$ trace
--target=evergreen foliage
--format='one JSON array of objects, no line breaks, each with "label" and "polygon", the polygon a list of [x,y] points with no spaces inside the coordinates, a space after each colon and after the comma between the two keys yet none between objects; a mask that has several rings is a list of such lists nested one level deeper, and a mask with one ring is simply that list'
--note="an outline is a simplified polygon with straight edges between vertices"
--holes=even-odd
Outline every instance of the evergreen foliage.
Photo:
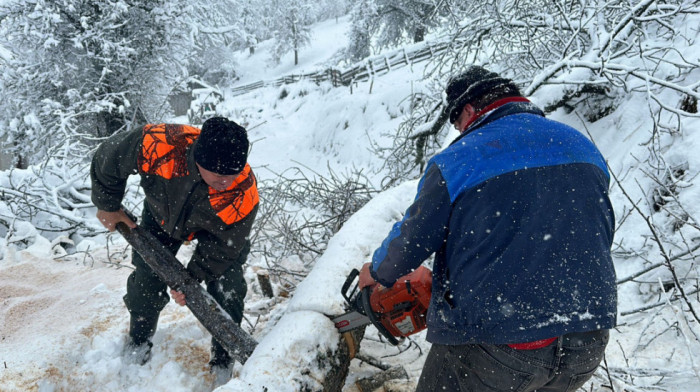
[{"label": "evergreen foliage", "polygon": [[349,42],[347,51],[349,59],[354,62],[359,61],[371,55],[371,32],[376,30],[375,26],[378,19],[377,6],[375,0],[359,0],[352,9],[350,16],[351,20],[351,29],[348,34]]},{"label": "evergreen foliage", "polygon": [[350,48],[348,52],[350,58],[356,60],[369,51],[368,47],[371,39],[375,39],[377,47],[390,47],[409,42],[422,42],[427,32],[444,22],[446,16],[455,14],[453,9],[461,8],[452,4],[452,0],[435,1],[431,0],[359,0],[353,9],[352,18],[352,29],[350,33]]},{"label": "evergreen foliage", "polygon": [[182,41],[182,32],[173,27],[172,21],[182,16],[175,3],[161,0],[136,1],[82,0],[59,1],[38,0],[34,1],[11,1],[0,7],[0,34],[7,49],[13,54],[0,76],[3,89],[0,104],[0,131],[7,136],[22,164],[39,162],[51,152],[67,143],[79,144],[92,138],[108,136],[128,123],[140,108],[146,113],[154,113],[165,94],[166,79],[181,74],[177,62],[171,61],[176,44]]},{"label": "evergreen foliage", "polygon": [[271,55],[274,62],[279,63],[283,55],[291,51],[294,51],[294,64],[297,65],[298,61],[299,50],[310,43],[310,25],[315,22],[314,17],[315,4],[304,0],[272,0],[273,20],[276,26],[273,32],[273,36],[275,40],[275,45]]}]

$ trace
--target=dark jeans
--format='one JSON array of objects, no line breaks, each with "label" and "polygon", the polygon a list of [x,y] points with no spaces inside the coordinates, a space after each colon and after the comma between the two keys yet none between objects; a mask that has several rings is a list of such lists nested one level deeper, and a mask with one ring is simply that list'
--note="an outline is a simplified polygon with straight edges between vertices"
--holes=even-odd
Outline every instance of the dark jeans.
[{"label": "dark jeans", "polygon": [[[132,255],[132,262],[136,269],[128,276],[127,285],[127,292],[123,299],[131,317],[130,335],[135,342],[139,343],[149,339],[155,331],[159,315],[170,299],[168,292],[167,285],[155,274],[138,253],[134,251]],[[228,313],[236,323],[240,324],[243,316],[244,300],[247,290],[247,286],[243,276],[242,265],[246,260],[248,252],[244,250],[239,257],[238,261],[219,278],[207,284],[207,291]],[[163,232],[145,205],[139,225],[150,232],[172,253],[176,254],[183,242],[173,239]],[[225,349],[212,338],[212,345],[215,353],[224,353]]]},{"label": "dark jeans", "polygon": [[469,344],[465,345],[433,345],[426,360],[416,392],[453,392],[457,391],[466,392],[506,391],[521,392],[570,392],[575,391],[591,378],[601,361],[609,338],[609,330],[600,330],[588,332],[568,334],[558,338],[555,342],[544,348],[532,350],[516,350],[504,345]]}]

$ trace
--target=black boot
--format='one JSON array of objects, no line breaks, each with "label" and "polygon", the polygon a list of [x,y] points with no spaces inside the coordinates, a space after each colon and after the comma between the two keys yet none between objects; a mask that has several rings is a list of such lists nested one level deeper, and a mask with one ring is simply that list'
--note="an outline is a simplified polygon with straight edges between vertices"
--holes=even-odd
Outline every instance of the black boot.
[{"label": "black boot", "polygon": [[137,364],[143,366],[150,360],[151,356],[151,350],[153,345],[151,341],[146,341],[140,344],[136,344],[134,341],[129,338],[129,340],[125,345],[123,356],[126,363],[133,364]]},{"label": "black boot", "polygon": [[211,359],[209,360],[210,371],[215,377],[215,385],[219,386],[224,384],[230,380],[232,376],[232,366],[233,361],[231,357],[228,353],[219,343],[212,339]]},{"label": "black boot", "polygon": [[151,316],[149,317],[132,314],[130,320],[129,335],[134,343],[140,345],[150,340],[156,331],[159,315]]},{"label": "black boot", "polygon": [[157,313],[155,317],[143,317],[132,315],[130,320],[129,337],[125,347],[124,355],[129,363],[133,363],[143,365],[149,361],[151,357],[151,350],[153,345],[150,339],[154,334],[157,326],[158,318]]}]

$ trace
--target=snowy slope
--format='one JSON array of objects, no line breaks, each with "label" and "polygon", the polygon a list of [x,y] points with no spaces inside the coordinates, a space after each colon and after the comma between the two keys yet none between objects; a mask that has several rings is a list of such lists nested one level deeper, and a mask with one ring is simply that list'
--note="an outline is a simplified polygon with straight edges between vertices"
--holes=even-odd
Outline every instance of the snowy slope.
[{"label": "snowy slope", "polygon": [[[125,292],[125,281],[130,272],[129,253],[123,254],[126,244],[117,234],[80,242],[79,255],[57,258],[49,242],[40,242],[15,253],[11,245],[5,248],[0,263],[0,317],[2,328],[2,370],[0,377],[0,391],[51,390],[152,391],[207,391],[213,388],[213,379],[207,371],[209,336],[186,309],[170,304],[162,312],[151,361],[143,367],[123,363],[121,354],[128,325],[128,315],[121,299]],[[221,111],[251,128],[250,138],[253,143],[250,161],[262,181],[295,165],[324,174],[329,166],[340,172],[345,167],[370,167],[376,165],[375,158],[369,150],[367,132],[376,137],[382,132],[391,133],[399,123],[401,102],[411,89],[411,80],[420,78],[420,72],[394,75],[375,81],[372,95],[368,95],[369,85],[363,85],[351,96],[347,88],[334,89],[329,85],[298,84],[261,90],[227,101]],[[324,313],[341,313],[340,282],[352,267],[359,267],[383,236],[383,231],[366,231],[365,227],[375,227],[374,223],[358,216],[359,225],[349,236],[365,232],[372,238],[361,242],[347,238],[336,252],[325,256],[334,272],[323,292],[313,293],[313,283],[307,285],[306,294],[294,295],[292,303],[304,302],[305,295],[319,298],[312,311],[305,311],[299,305],[286,311],[284,303],[273,310],[273,305],[284,299],[266,300],[257,292],[253,268],[265,264],[260,260],[250,259],[248,272],[249,294],[246,301],[248,322],[242,323],[260,342],[260,348],[247,367],[235,369],[244,382],[291,386],[289,379],[299,378],[299,364],[311,359],[327,335],[336,333]],[[324,61],[344,45],[347,20],[341,18],[340,23],[329,21],[318,24],[311,47],[301,53],[302,64],[294,68],[287,57],[277,66],[270,64],[263,45],[256,55],[250,58],[246,50],[236,54],[242,80],[272,79],[290,72],[306,72]],[[376,209],[399,220],[402,208],[396,209],[391,199]],[[269,350],[281,352],[282,347],[290,348],[283,357],[287,362],[273,366],[275,356],[268,356]],[[273,329],[280,316],[291,328]],[[191,250],[184,247],[178,255],[185,262]],[[402,193],[404,205],[413,193],[411,189]],[[358,253],[345,253],[344,247],[363,249]],[[307,327],[321,332],[309,339]],[[283,89],[289,93],[285,99],[279,98]],[[175,118],[172,122],[186,122],[185,118]],[[275,376],[263,382],[265,374]],[[313,349],[304,352],[304,345]]]}]

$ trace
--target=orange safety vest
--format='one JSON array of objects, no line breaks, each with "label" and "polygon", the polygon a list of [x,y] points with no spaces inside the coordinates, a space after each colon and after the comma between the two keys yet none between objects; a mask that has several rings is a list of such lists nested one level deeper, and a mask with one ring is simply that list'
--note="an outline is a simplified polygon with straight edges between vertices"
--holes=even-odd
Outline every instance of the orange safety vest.
[{"label": "orange safety vest", "polygon": [[227,190],[219,191],[209,186],[209,198],[211,205],[218,215],[226,224],[231,224],[240,220],[247,216],[259,202],[259,196],[256,185],[256,179],[248,163],[243,170]]},{"label": "orange safety vest", "polygon": [[143,138],[141,154],[138,159],[138,163],[139,171],[144,174],[148,174],[157,175],[166,179],[170,179],[176,177],[182,177],[188,175],[187,160],[186,149],[194,142],[201,132],[200,129],[186,125],[174,124],[149,124],[143,127]]},{"label": "orange safety vest", "polygon": [[[176,124],[149,124],[143,127],[143,139],[141,153],[138,158],[138,169],[140,173],[145,174],[156,175],[167,180],[186,176],[190,173],[187,166],[187,149],[196,139],[200,135],[201,130],[192,126]],[[245,168],[236,178],[230,187],[220,192],[209,186],[209,201],[216,214],[227,224],[232,224],[246,217],[255,207],[259,202],[256,179],[248,163]]]}]

